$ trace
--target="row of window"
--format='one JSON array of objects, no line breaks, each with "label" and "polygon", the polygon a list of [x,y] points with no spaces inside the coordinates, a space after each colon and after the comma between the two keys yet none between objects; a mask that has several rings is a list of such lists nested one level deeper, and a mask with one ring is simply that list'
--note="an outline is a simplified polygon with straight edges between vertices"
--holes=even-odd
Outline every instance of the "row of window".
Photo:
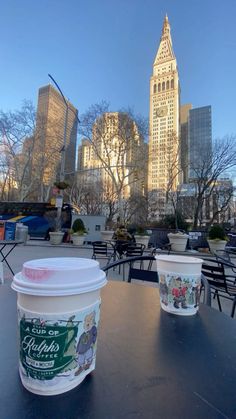
[{"label": "row of window", "polygon": [[160,92],[163,91],[171,89],[169,88],[173,89],[174,87],[174,79],[171,79],[171,81],[167,80],[166,83],[164,80],[161,84],[159,81],[158,85],[156,84],[154,84],[153,88],[153,92],[154,94],[158,92],[156,91]]}]

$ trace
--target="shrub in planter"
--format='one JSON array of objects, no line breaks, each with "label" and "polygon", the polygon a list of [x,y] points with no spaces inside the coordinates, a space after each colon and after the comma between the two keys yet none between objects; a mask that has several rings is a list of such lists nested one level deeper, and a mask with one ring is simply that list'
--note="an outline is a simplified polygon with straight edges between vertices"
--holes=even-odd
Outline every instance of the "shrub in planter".
[{"label": "shrub in planter", "polygon": [[82,245],[84,241],[84,236],[85,236],[87,232],[84,225],[83,221],[80,219],[76,219],[73,224],[72,227],[72,235],[71,233],[72,240],[75,245]]},{"label": "shrub in planter", "polygon": [[78,235],[84,235],[86,232],[86,230],[83,222],[82,219],[79,218],[77,219],[73,222],[72,229],[74,235],[76,233]]},{"label": "shrub in planter", "polygon": [[227,242],[227,237],[223,228],[223,227],[218,224],[214,224],[209,230],[208,235],[208,241],[207,239],[210,249],[210,250],[213,254],[219,250],[224,250],[225,246]]},{"label": "shrub in planter", "polygon": [[227,237],[226,236],[224,229],[220,225],[216,224],[209,229],[208,236],[208,238],[211,240],[226,240]]}]

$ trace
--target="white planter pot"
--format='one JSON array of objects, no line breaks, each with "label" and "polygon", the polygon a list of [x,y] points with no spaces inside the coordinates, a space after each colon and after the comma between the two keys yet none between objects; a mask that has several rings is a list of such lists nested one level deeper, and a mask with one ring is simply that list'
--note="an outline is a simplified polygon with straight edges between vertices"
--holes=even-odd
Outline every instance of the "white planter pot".
[{"label": "white planter pot", "polygon": [[49,232],[50,238],[50,243],[53,245],[58,245],[62,243],[62,241],[64,234],[64,233],[59,231],[57,232]]},{"label": "white planter pot", "polygon": [[74,234],[70,237],[72,237],[73,244],[77,246],[82,246],[84,242],[84,240],[86,235],[80,235]]},{"label": "white planter pot", "polygon": [[171,233],[170,233],[166,236],[168,236],[170,244],[171,244],[171,250],[174,251],[179,251],[179,252],[187,250],[186,249],[187,241],[189,237],[187,234]]},{"label": "white planter pot", "polygon": [[102,241],[107,241],[112,240],[114,233],[114,231],[112,230],[103,230],[105,231],[101,231],[101,237]]},{"label": "white planter pot", "polygon": [[210,248],[211,253],[213,254],[218,251],[220,250],[224,250],[227,242],[226,240],[220,240],[216,239],[214,240],[207,240],[208,242],[208,244]]},{"label": "white planter pot", "polygon": [[140,243],[145,245],[146,248],[148,248],[148,244],[149,242],[150,236],[146,235],[136,235],[134,236],[135,238],[136,243]]}]

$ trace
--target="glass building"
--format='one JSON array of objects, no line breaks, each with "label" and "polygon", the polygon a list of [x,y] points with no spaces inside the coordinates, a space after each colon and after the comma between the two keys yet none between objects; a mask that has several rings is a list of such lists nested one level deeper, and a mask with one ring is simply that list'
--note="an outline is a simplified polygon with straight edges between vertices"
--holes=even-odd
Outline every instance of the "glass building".
[{"label": "glass building", "polygon": [[203,168],[203,166],[210,162],[212,151],[212,121],[211,106],[205,106],[199,108],[191,109],[189,110],[188,129],[188,144],[189,166],[189,180],[199,177],[200,172]]}]

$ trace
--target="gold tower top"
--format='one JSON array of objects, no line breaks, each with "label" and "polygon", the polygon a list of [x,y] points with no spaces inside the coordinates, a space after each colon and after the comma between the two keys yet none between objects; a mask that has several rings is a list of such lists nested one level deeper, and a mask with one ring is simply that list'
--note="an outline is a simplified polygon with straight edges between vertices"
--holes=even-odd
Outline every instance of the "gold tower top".
[{"label": "gold tower top", "polygon": [[165,36],[169,36],[170,34],[170,27],[167,14],[166,13],[166,17],[165,15],[162,31],[162,37]]}]

